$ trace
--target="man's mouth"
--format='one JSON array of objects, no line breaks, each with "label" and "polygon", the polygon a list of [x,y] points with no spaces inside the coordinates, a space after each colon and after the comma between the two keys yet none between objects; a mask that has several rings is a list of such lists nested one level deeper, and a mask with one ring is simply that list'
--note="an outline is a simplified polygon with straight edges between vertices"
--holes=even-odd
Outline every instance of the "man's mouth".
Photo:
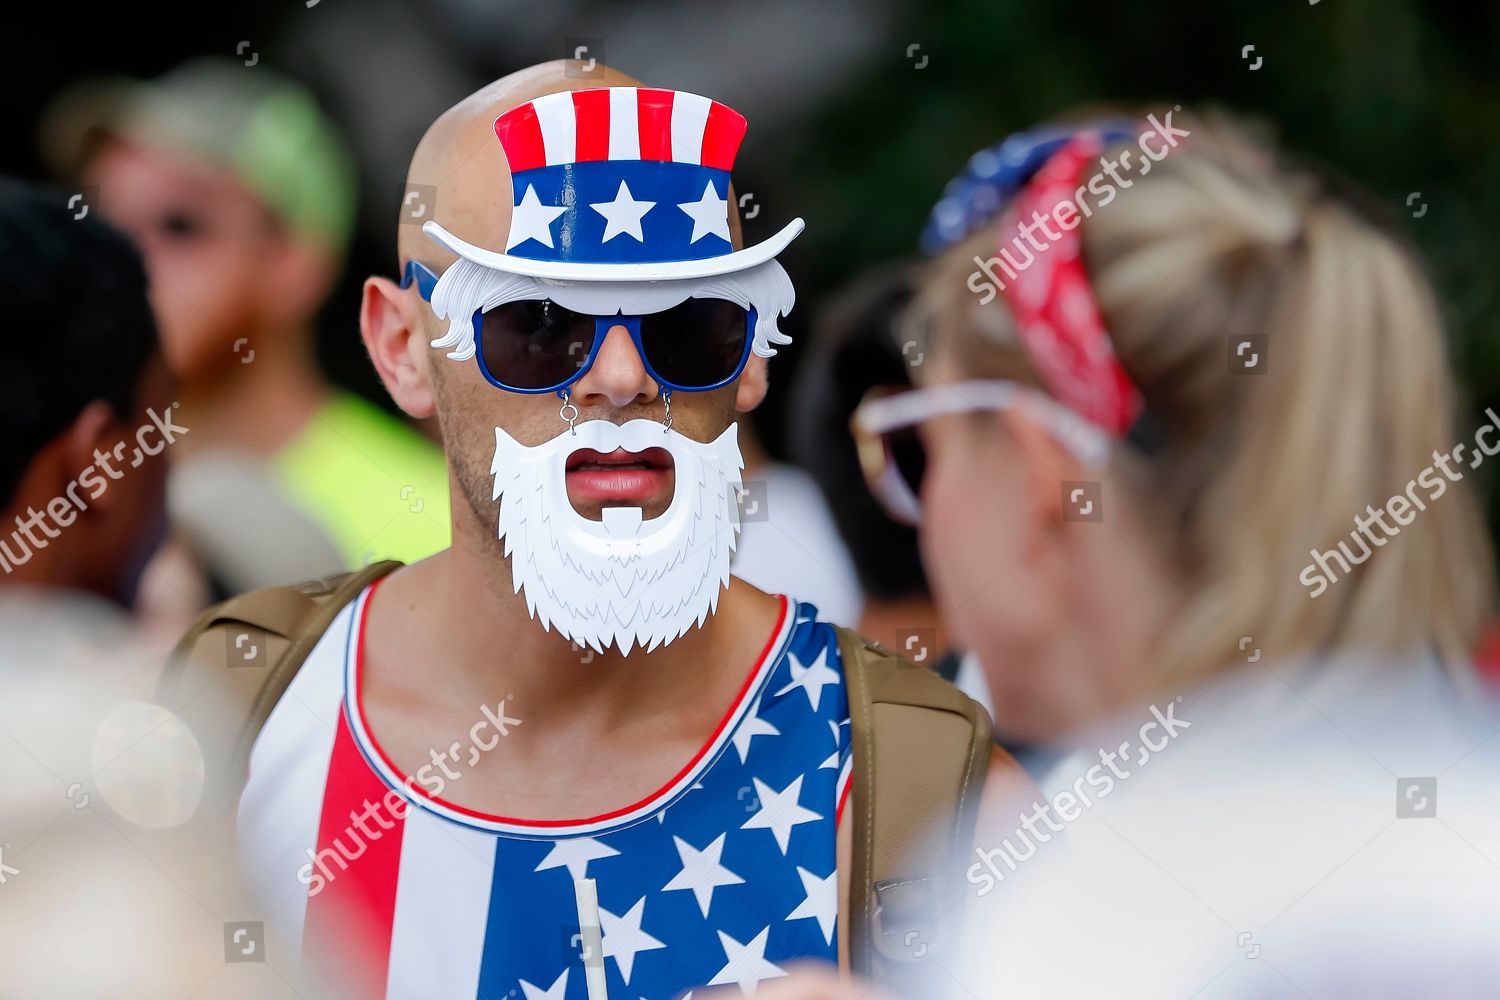
[{"label": "man's mouth", "polygon": [[665,448],[656,447],[633,453],[622,448],[608,453],[586,448],[571,452],[566,462],[566,478],[570,499],[576,503],[582,501],[629,501],[639,504],[657,497],[672,484],[673,459]]}]

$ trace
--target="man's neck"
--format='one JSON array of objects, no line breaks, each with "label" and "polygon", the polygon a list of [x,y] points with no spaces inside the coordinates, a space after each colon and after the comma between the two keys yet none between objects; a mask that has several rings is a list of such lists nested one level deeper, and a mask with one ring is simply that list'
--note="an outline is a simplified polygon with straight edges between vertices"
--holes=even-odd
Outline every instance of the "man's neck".
[{"label": "man's neck", "polygon": [[399,574],[381,591],[379,611],[428,632],[441,652],[441,666],[429,662],[427,672],[442,669],[442,682],[456,702],[476,706],[509,697],[534,718],[591,718],[593,725],[608,730],[625,719],[679,710],[684,706],[723,703],[748,673],[776,625],[777,601],[737,579],[720,595],[717,612],[674,641],[648,652],[638,646],[625,656],[612,646],[598,652],[543,629],[529,615],[524,593],[515,592],[507,562],[492,551],[458,545]]},{"label": "man's neck", "polygon": [[180,422],[192,432],[182,440],[188,450],[234,450],[268,458],[295,439],[329,397],[331,389],[319,371],[311,349],[310,337],[299,333],[289,333],[252,339],[256,350],[241,352],[240,362],[204,383],[184,386]]}]

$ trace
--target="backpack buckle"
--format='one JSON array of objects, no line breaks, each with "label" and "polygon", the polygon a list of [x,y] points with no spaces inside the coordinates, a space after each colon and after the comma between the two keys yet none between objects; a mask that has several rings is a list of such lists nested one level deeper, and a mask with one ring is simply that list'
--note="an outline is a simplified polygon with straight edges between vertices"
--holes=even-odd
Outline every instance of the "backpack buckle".
[{"label": "backpack buckle", "polygon": [[935,880],[931,878],[885,880],[874,884],[874,905],[872,917],[872,930],[876,948],[888,960],[910,963],[923,960],[936,946],[937,896]]}]

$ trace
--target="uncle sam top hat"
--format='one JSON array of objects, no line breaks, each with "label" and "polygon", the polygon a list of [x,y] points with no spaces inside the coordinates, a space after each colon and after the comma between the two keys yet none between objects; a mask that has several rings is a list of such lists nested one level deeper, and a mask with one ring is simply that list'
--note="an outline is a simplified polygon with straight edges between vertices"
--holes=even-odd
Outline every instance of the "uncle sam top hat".
[{"label": "uncle sam top hat", "polygon": [[717,276],[750,268],[770,260],[804,229],[802,219],[795,219],[770,239],[736,252],[731,244],[728,213],[729,174],[747,124],[743,116],[717,101],[685,92],[653,88],[613,87],[555,93],[534,99],[500,114],[494,126],[511,171],[514,208],[504,250],[484,249],[457,238],[433,220],[423,225],[424,232],[454,253],[477,264],[512,274],[563,281],[650,281]]}]

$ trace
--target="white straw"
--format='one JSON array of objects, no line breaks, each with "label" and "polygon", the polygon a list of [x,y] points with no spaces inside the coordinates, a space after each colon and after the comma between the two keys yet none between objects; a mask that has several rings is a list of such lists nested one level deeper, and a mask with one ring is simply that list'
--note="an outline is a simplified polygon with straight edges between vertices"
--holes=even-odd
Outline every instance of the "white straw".
[{"label": "white straw", "polygon": [[599,911],[596,886],[594,879],[583,878],[574,881],[575,897],[579,924],[581,949],[583,957],[588,1000],[608,1000],[607,993]]}]

